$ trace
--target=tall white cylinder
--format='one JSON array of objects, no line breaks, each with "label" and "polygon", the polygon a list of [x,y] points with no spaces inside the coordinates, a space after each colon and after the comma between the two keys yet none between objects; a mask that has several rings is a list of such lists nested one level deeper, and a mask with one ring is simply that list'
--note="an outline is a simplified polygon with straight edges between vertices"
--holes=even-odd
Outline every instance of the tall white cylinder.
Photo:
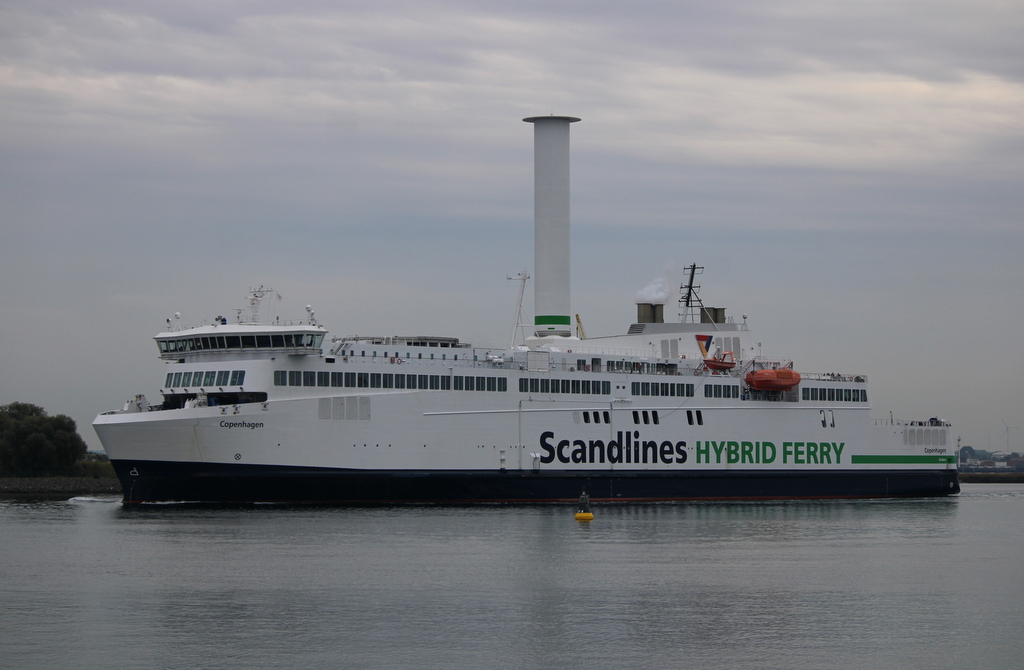
[{"label": "tall white cylinder", "polygon": [[534,313],[536,337],[557,336],[568,337],[572,335],[570,315],[570,195],[569,124],[580,121],[580,118],[564,116],[539,116],[522,119],[534,125],[535,171],[535,263],[534,270],[535,290]]}]

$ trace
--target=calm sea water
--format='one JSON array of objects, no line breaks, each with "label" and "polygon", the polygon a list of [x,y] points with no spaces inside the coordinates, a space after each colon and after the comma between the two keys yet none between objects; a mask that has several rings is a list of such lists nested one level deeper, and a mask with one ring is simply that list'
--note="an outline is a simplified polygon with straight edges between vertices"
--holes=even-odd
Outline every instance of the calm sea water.
[{"label": "calm sea water", "polygon": [[1010,668],[1024,665],[1024,485],[966,485],[960,497],[920,501],[809,502],[596,507],[594,523],[576,523],[571,508],[518,506],[353,508],[289,507],[125,509],[113,498],[42,502],[0,501],[0,667],[7,668],[794,668]]}]

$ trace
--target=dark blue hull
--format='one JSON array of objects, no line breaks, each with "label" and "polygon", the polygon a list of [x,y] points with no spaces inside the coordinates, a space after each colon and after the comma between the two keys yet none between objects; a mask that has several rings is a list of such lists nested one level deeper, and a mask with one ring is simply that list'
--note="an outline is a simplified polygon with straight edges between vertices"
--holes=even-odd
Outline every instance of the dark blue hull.
[{"label": "dark blue hull", "polygon": [[139,461],[117,461],[113,463],[123,487],[125,503],[180,501],[212,503],[243,503],[254,502],[375,504],[388,503],[575,502],[584,488],[594,502],[642,502],[712,500],[758,500],[818,498],[925,497],[960,493],[957,470],[863,470],[823,472],[791,471],[667,471],[623,470],[598,472],[560,471],[379,471],[291,467]]}]

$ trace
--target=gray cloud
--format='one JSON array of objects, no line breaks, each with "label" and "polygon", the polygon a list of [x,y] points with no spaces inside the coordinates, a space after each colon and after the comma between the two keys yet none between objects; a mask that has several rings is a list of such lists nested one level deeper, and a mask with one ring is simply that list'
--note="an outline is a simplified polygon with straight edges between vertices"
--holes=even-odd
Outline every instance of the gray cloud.
[{"label": "gray cloud", "polygon": [[501,343],[507,336],[514,295],[504,277],[532,264],[532,134],[521,117],[552,112],[583,116],[573,131],[573,304],[592,334],[619,332],[631,321],[635,293],[651,280],[651,268],[702,262],[713,301],[750,314],[768,346],[816,370],[851,369],[872,374],[875,410],[909,418],[942,414],[977,445],[1021,411],[1012,389],[1024,359],[1000,334],[982,369],[964,350],[977,345],[979,329],[1014,332],[1024,323],[1019,296],[1024,139],[1020,9],[1005,3],[791,3],[365,3],[341,8],[335,3],[7,3],[0,10],[0,276],[7,288],[0,300],[0,403],[24,399],[73,416],[91,441],[91,415],[159,386],[152,336],[175,310],[197,323],[238,304],[247,286],[271,282],[298,316],[309,301],[334,333],[433,332]]}]

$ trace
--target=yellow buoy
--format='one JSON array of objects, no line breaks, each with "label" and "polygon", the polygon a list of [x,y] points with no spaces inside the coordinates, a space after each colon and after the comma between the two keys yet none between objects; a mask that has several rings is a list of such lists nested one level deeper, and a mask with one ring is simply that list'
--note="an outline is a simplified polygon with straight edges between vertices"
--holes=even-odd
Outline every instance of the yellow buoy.
[{"label": "yellow buoy", "polygon": [[593,513],[589,512],[577,512],[575,515],[575,521],[593,521],[594,517]]}]

